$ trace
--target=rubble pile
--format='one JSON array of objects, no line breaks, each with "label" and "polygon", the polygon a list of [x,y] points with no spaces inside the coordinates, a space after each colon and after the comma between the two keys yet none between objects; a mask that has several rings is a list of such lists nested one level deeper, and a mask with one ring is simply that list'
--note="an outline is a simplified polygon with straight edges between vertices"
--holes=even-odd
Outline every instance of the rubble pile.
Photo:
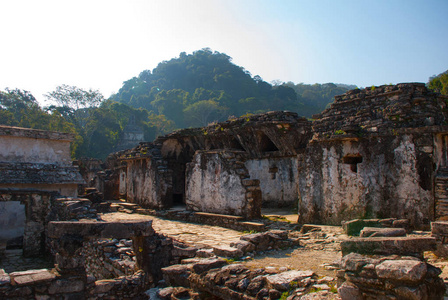
[{"label": "rubble pile", "polygon": [[352,253],[343,257],[340,263],[340,268],[337,273],[338,281],[338,291],[342,299],[360,300],[363,299],[413,299],[417,300],[434,299],[442,299],[445,292],[445,286],[443,280],[438,277],[441,272],[441,270],[416,257],[395,255],[389,256],[371,256]]},{"label": "rubble pile", "polygon": [[183,264],[170,266],[162,269],[165,284],[171,286],[163,289],[158,289],[157,294],[160,299],[171,299],[171,295],[176,292],[176,288],[181,287],[195,291],[192,293],[207,293],[221,299],[278,299],[282,297],[290,299],[300,299],[301,296],[320,290],[324,290],[328,293],[335,293],[335,283],[334,278],[326,277],[319,279],[316,274],[312,271],[287,270],[287,268],[276,269],[271,267],[256,269],[250,269],[242,264],[227,264],[226,261],[218,258],[210,258],[206,259],[195,259],[185,260]]},{"label": "rubble pile", "polygon": [[357,136],[368,133],[372,134],[389,132],[393,129],[408,127],[420,127],[436,125],[444,125],[445,117],[441,112],[446,110],[446,103],[443,101],[445,97],[427,89],[424,83],[404,83],[395,85],[385,85],[373,88],[357,89],[352,90],[340,96],[335,96],[335,100],[328,109],[312,117],[317,120],[313,123],[313,129],[315,133],[315,138],[340,138],[341,135],[350,135]]}]

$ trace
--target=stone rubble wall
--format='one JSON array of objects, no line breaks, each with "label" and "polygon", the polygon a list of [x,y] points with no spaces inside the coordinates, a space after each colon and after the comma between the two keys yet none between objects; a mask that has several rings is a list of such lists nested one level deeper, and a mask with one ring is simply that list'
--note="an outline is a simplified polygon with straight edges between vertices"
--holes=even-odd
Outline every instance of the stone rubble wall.
[{"label": "stone rubble wall", "polygon": [[[217,258],[209,258],[205,259],[194,259],[186,260],[180,265],[175,265],[162,269],[166,284],[170,286],[164,289],[160,289],[155,292],[160,299],[172,299],[181,293],[190,299],[201,299],[206,295],[211,295],[220,299],[279,299],[282,297],[290,295],[289,299],[298,299],[302,296],[318,289],[322,289],[329,291],[335,284],[334,279],[329,277],[318,279],[316,274],[312,271],[289,270],[286,268],[279,269],[272,267],[263,268],[252,270],[241,264],[227,264],[224,260]],[[337,299],[336,295],[333,296],[326,294],[328,298],[324,299]]]},{"label": "stone rubble wall", "polygon": [[85,266],[87,274],[93,276],[97,280],[118,278],[116,277],[133,275],[137,270],[135,253],[133,253],[132,240],[123,239],[119,241],[116,239],[101,239],[90,241],[84,244],[82,254],[85,258]]},{"label": "stone rubble wall", "polygon": [[447,97],[427,89],[424,83],[404,83],[395,85],[385,85],[373,88],[355,89],[336,97],[330,107],[319,114],[313,116],[314,120],[313,125],[314,139],[324,139],[337,137],[338,135],[372,133],[390,133],[392,129],[405,128],[413,128],[437,125],[445,125],[447,118]]},{"label": "stone rubble wall", "polygon": [[144,272],[140,271],[128,276],[122,276],[111,279],[94,281],[88,278],[77,276],[64,276],[58,273],[55,269],[51,270],[45,269],[35,270],[31,270],[20,272],[6,273],[0,268],[0,297],[3,299],[138,299],[148,287],[147,280]]}]

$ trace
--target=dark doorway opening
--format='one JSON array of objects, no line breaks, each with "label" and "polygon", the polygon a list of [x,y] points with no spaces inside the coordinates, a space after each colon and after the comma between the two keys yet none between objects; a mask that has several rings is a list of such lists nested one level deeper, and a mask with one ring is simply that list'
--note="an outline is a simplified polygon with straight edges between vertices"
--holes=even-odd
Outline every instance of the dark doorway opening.
[{"label": "dark doorway opening", "polygon": [[173,206],[177,206],[184,205],[184,203],[183,194],[173,194]]}]

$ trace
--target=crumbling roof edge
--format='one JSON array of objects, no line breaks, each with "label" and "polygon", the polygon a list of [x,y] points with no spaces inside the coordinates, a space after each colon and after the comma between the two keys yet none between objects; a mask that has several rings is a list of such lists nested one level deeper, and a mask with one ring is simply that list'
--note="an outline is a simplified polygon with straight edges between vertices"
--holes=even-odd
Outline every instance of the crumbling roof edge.
[{"label": "crumbling roof edge", "polygon": [[74,140],[74,134],[70,133],[66,133],[54,131],[49,131],[37,129],[26,128],[10,126],[0,125],[0,136],[5,136],[20,137],[40,139],[48,139],[53,140],[68,141],[70,142]]}]

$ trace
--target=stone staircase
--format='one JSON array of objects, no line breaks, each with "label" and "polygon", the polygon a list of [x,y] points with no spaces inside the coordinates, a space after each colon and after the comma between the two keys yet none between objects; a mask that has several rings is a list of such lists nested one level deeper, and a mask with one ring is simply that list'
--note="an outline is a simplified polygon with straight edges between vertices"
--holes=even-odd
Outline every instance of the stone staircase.
[{"label": "stone staircase", "polygon": [[435,220],[448,220],[448,167],[443,168],[439,168],[435,178]]}]

